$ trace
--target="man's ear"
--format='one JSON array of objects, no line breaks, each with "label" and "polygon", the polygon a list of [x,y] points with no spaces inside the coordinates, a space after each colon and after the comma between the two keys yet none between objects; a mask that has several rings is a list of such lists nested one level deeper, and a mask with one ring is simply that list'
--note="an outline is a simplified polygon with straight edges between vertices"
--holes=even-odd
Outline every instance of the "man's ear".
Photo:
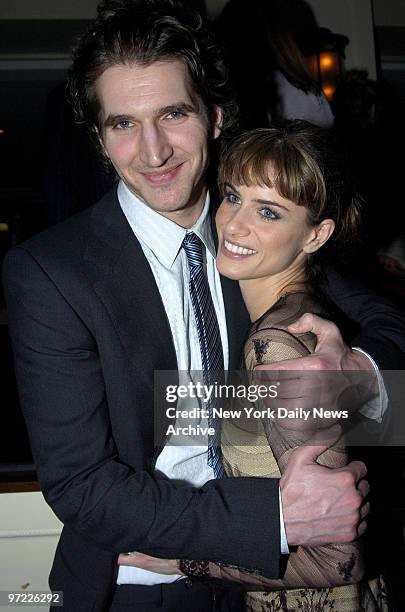
[{"label": "man's ear", "polygon": [[320,224],[316,226],[311,228],[310,236],[306,243],[304,244],[303,249],[304,253],[310,254],[315,252],[324,245],[333,233],[335,228],[335,222],[331,219],[324,219]]},{"label": "man's ear", "polygon": [[212,132],[211,137],[212,139],[216,139],[221,135],[223,119],[223,113],[222,109],[218,106],[215,106],[213,110],[212,125]]}]

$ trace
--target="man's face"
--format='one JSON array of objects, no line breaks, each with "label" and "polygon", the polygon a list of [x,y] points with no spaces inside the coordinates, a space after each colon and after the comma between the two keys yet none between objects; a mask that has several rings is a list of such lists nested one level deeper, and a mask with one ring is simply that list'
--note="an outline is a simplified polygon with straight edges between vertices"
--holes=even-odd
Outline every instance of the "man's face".
[{"label": "man's face", "polygon": [[153,209],[183,226],[191,226],[197,219],[202,209],[206,192],[205,176],[208,163],[208,139],[218,137],[220,132],[221,114],[219,108],[216,114],[215,125],[211,128],[204,106],[193,93],[185,64],[180,60],[154,62],[149,66],[120,64],[109,68],[96,81],[96,92],[101,106],[101,123],[100,136],[103,147],[121,179],[125,182],[129,189]]}]

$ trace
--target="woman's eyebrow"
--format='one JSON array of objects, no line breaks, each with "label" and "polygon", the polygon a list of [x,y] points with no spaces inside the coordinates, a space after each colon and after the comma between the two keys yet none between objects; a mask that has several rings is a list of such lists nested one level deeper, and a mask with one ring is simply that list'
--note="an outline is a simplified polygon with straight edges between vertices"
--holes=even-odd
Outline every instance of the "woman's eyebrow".
[{"label": "woman's eyebrow", "polygon": [[264,205],[275,206],[281,208],[286,211],[289,211],[289,208],[275,201],[258,198],[259,199],[253,199],[252,201],[256,203]]}]

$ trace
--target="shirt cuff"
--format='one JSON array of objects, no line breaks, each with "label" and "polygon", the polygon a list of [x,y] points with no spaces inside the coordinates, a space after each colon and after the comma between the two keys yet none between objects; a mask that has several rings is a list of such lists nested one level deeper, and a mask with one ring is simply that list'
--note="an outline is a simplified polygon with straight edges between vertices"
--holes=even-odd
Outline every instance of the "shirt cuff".
[{"label": "shirt cuff", "polygon": [[280,546],[281,554],[289,554],[289,548],[285,528],[283,513],[281,491],[279,487],[279,510],[280,530]]},{"label": "shirt cuff", "polygon": [[353,347],[353,349],[361,353],[366,357],[367,357],[373,366],[377,379],[379,391],[378,396],[370,400],[360,409],[361,414],[366,417],[381,423],[384,415],[388,407],[388,397],[385,385],[381,374],[377,365],[370,355],[359,347]]}]

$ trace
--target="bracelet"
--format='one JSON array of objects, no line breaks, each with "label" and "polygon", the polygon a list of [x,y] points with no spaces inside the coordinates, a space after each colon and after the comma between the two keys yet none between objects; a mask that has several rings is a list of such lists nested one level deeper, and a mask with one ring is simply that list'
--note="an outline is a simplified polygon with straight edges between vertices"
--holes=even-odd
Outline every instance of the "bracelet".
[{"label": "bracelet", "polygon": [[203,561],[189,560],[181,559],[179,563],[179,568],[182,573],[188,576],[201,577],[207,577],[210,575],[209,568],[209,561]]}]

